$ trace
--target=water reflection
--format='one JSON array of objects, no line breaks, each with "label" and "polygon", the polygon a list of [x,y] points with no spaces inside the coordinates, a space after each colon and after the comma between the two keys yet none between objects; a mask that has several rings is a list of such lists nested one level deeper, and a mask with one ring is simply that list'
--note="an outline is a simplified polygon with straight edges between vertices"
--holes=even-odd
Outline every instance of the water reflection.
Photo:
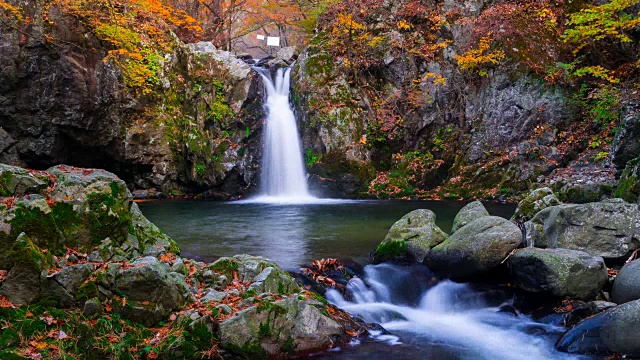
[{"label": "water reflection", "polygon": [[[325,257],[367,257],[385,236],[390,226],[406,213],[419,208],[427,208],[436,212],[438,225],[445,231],[450,231],[454,216],[465,203],[459,202],[408,201],[335,201],[331,200],[310,204],[293,204],[283,205],[252,203],[231,203],[196,201],[161,201],[141,203],[140,207],[145,215],[160,228],[177,241],[185,256],[210,262],[218,257],[244,253],[271,258],[287,270],[295,270],[310,263],[313,259]],[[487,208],[493,215],[508,217],[513,213],[514,206],[488,203]]]}]

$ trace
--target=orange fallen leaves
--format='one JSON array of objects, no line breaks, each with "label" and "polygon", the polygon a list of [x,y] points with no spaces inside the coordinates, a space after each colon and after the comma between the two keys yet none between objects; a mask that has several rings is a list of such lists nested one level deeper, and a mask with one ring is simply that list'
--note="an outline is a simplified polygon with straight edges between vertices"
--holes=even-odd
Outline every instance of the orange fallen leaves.
[{"label": "orange fallen leaves", "polygon": [[0,308],[15,308],[15,306],[8,300],[6,296],[0,296]]},{"label": "orange fallen leaves", "polygon": [[0,284],[5,281],[8,273],[6,270],[0,270]]}]

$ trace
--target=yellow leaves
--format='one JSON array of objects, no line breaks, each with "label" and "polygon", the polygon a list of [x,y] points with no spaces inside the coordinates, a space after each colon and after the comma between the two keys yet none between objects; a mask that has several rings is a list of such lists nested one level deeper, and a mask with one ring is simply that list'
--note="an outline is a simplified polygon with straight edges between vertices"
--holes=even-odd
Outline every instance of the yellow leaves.
[{"label": "yellow leaves", "polygon": [[572,74],[577,77],[582,77],[588,75],[592,76],[596,78],[602,79],[610,83],[619,83],[621,80],[611,75],[611,71],[610,71],[599,65],[595,66],[587,66],[580,68]]},{"label": "yellow leaves", "polygon": [[399,30],[410,30],[414,27],[410,23],[403,19],[399,22],[398,22],[397,26]]},{"label": "yellow leaves", "polygon": [[468,50],[468,51],[461,55],[457,55],[456,58],[458,64],[462,70],[478,71],[476,72],[482,76],[486,76],[488,74],[482,68],[489,65],[497,65],[505,58],[505,53],[498,49],[491,49],[491,45],[493,41],[492,33],[490,33],[481,39],[480,40],[477,48]]},{"label": "yellow leaves", "polygon": [[367,135],[365,134],[364,136],[363,134],[359,141],[360,144],[363,145],[367,145]]},{"label": "yellow leaves", "polygon": [[366,26],[357,22],[353,18],[351,14],[338,13],[337,17],[336,24],[333,29],[334,34],[340,35],[341,34],[351,34],[354,32],[362,31],[366,30]]},{"label": "yellow leaves", "polygon": [[423,77],[423,81],[427,80],[432,79],[433,85],[437,85],[435,86],[442,85],[442,86],[446,85],[446,78],[442,77],[442,75],[434,73],[428,73]]},{"label": "yellow leaves", "polygon": [[19,6],[15,6],[0,0],[0,17],[1,15],[5,15],[10,19],[8,20],[13,20],[17,22],[21,22],[24,18],[22,14],[22,10]]}]

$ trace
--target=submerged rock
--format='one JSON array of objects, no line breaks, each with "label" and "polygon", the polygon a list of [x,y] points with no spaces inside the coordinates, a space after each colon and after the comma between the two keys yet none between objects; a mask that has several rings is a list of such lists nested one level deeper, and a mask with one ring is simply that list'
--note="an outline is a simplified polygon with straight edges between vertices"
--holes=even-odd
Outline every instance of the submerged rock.
[{"label": "submerged rock", "polygon": [[569,297],[577,299],[586,300],[595,298],[608,281],[607,269],[602,258],[592,256],[584,252],[564,249],[547,249],[525,248],[517,251],[510,257],[509,264],[512,276],[517,287],[526,291],[538,293],[544,293],[560,297]]},{"label": "submerged rock", "polygon": [[406,260],[414,262],[422,262],[427,253],[435,246],[443,242],[447,238],[447,234],[442,231],[435,223],[436,215],[431,210],[421,209],[410,212],[404,216],[391,227],[383,242],[376,248],[374,255],[375,262],[381,262],[393,259],[396,260]]},{"label": "submerged rock", "polygon": [[454,219],[452,230],[452,233],[454,233],[459,229],[473,221],[486,216],[490,216],[489,212],[487,211],[481,201],[475,201],[468,204],[460,210]]},{"label": "submerged rock", "polygon": [[291,297],[271,303],[265,303],[242,311],[219,325],[219,335],[222,347],[238,355],[251,358],[264,358],[278,356],[285,354],[307,354],[327,350],[333,346],[335,339],[344,335],[344,328],[332,319],[322,314],[326,307],[322,303],[313,300],[295,297]]},{"label": "submerged rock", "polygon": [[527,237],[534,246],[542,248],[563,248],[583,251],[595,256],[600,256],[606,259],[620,259],[640,246],[640,212],[637,204],[629,204],[620,199],[613,199],[597,203],[579,204],[553,206],[545,209],[538,213],[531,221],[526,223]]},{"label": "submerged rock", "polygon": [[611,295],[611,300],[616,303],[620,304],[635,300],[640,299],[640,260],[635,260],[624,266],[619,272],[614,283]]},{"label": "submerged rock", "polygon": [[520,245],[522,238],[521,230],[510,221],[500,217],[489,216],[477,219],[458,230],[445,241],[432,249],[425,258],[423,264],[433,271],[455,278],[462,278],[467,277],[490,270],[498,266],[506,258],[508,254]]},{"label": "submerged rock", "polygon": [[640,300],[635,300],[602,312],[581,322],[576,326],[565,333],[556,343],[556,347],[562,351],[573,353],[596,355],[606,355],[617,353],[635,356],[640,355],[640,343],[637,336],[640,332]]}]

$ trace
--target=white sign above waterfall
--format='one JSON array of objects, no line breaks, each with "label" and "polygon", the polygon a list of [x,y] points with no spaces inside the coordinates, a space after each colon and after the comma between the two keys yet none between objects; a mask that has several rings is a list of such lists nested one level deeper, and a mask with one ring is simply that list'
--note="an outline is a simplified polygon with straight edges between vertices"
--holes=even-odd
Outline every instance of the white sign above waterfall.
[{"label": "white sign above waterfall", "polygon": [[268,69],[256,68],[263,78],[267,94],[266,105],[268,114],[266,120],[264,135],[264,151],[262,165],[262,175],[261,182],[262,192],[261,201],[284,203],[291,202],[299,203],[304,202],[312,202],[315,198],[309,195],[298,131],[295,117],[289,101],[290,83],[290,69],[278,69],[273,79]]}]

